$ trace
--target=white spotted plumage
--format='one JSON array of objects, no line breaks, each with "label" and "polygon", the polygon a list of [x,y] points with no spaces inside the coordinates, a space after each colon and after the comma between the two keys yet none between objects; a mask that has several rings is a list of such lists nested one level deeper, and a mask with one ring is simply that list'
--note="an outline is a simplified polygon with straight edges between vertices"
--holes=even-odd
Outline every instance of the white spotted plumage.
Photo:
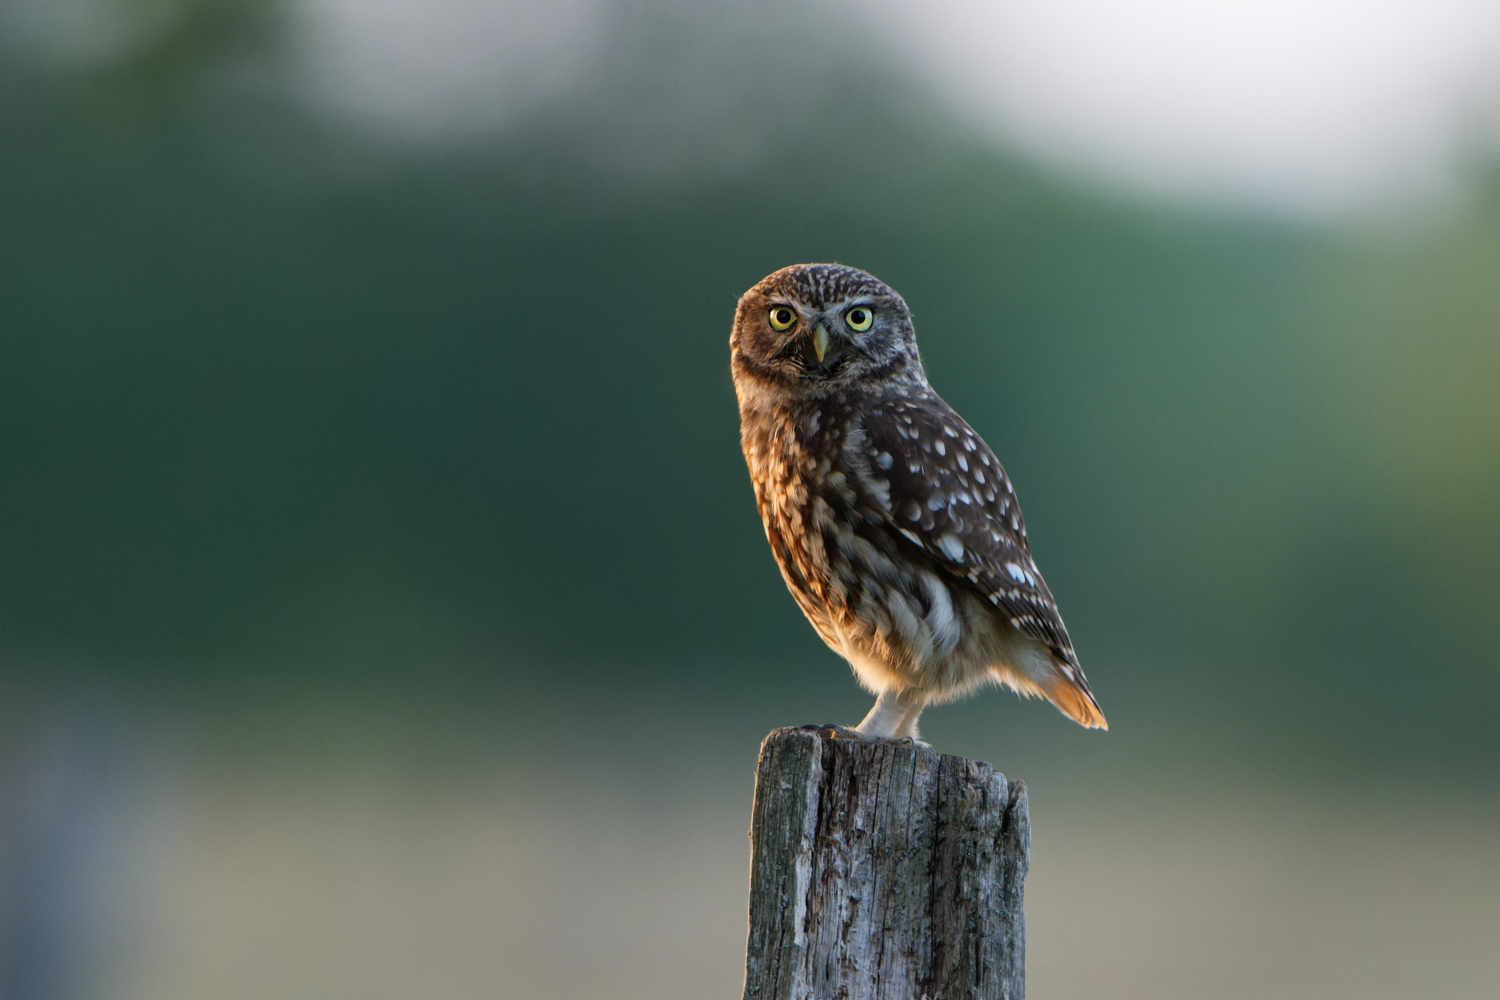
[{"label": "white spotted plumage", "polygon": [[[770,546],[796,602],[826,642],[849,661],[860,680],[880,697],[858,730],[869,736],[914,737],[923,705],[948,700],[985,683],[1002,683],[1024,693],[1043,695],[1083,726],[1106,727],[1053,599],[1032,558],[1012,486],[987,445],[931,388],[923,371],[906,305],[894,291],[864,272],[836,265],[800,265],[768,275],[741,299],[731,340],[732,369],[741,411],[742,444]],[[773,331],[767,319],[771,306],[792,305],[800,319],[785,331]],[[868,330],[855,331],[841,320],[854,302],[874,313]]]}]

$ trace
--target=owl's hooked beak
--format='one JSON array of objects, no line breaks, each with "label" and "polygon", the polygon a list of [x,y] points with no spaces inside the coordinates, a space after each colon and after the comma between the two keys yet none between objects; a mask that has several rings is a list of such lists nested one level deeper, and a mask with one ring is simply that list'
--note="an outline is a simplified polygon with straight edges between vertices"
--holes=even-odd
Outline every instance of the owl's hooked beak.
[{"label": "owl's hooked beak", "polygon": [[811,338],[812,347],[819,363],[823,362],[828,348],[829,336],[825,326],[821,323],[816,326]]},{"label": "owl's hooked beak", "polygon": [[830,332],[823,323],[819,323],[808,333],[804,333],[796,343],[796,350],[806,373],[818,377],[826,377],[838,363],[843,355],[845,346],[843,340]]}]

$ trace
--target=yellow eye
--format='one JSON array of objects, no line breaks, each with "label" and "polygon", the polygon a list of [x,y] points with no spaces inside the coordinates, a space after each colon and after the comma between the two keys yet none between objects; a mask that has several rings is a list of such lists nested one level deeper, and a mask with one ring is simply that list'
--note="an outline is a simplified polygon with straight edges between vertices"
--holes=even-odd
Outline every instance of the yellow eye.
[{"label": "yellow eye", "polygon": [[786,306],[773,306],[769,313],[769,319],[774,331],[784,331],[790,328],[796,320],[797,316],[794,310]]},{"label": "yellow eye", "polygon": [[871,309],[857,306],[847,311],[844,317],[846,322],[850,328],[858,332],[866,331],[871,327],[873,320],[873,313]]}]

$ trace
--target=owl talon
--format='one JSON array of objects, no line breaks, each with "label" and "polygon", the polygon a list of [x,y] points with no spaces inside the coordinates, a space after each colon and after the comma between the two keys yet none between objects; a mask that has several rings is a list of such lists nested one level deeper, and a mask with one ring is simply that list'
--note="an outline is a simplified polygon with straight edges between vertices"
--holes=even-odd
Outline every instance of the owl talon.
[{"label": "owl talon", "polygon": [[838,724],[832,723],[826,723],[821,725],[809,724],[798,727],[801,731],[815,732],[821,737],[827,739],[844,739],[869,740],[870,738],[856,729]]},{"label": "owl talon", "polygon": [[828,739],[868,740],[867,736],[853,728],[833,723],[829,723],[818,727],[818,732],[821,737]]},{"label": "owl talon", "polygon": [[877,742],[906,747],[911,748],[917,748],[930,750],[933,749],[932,745],[918,738],[909,736],[901,737],[890,736],[886,737],[878,737]]},{"label": "owl talon", "polygon": [[854,728],[832,723],[819,725],[810,724],[797,727],[802,731],[813,732],[825,739],[840,739],[855,740],[932,750],[931,744],[913,737],[877,736],[868,735]]}]

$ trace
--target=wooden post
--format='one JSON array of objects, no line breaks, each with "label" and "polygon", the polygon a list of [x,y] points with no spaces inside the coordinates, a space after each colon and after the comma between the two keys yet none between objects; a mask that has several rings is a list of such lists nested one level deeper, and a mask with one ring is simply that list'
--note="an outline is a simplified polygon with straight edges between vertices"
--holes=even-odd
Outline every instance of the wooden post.
[{"label": "wooden post", "polygon": [[1029,861],[1029,823],[1024,782],[1008,782],[987,764],[912,746],[829,737],[807,729],[774,730],[761,744],[751,830],[752,852],[745,1000],[1024,1000],[1024,935],[1023,884]]}]

